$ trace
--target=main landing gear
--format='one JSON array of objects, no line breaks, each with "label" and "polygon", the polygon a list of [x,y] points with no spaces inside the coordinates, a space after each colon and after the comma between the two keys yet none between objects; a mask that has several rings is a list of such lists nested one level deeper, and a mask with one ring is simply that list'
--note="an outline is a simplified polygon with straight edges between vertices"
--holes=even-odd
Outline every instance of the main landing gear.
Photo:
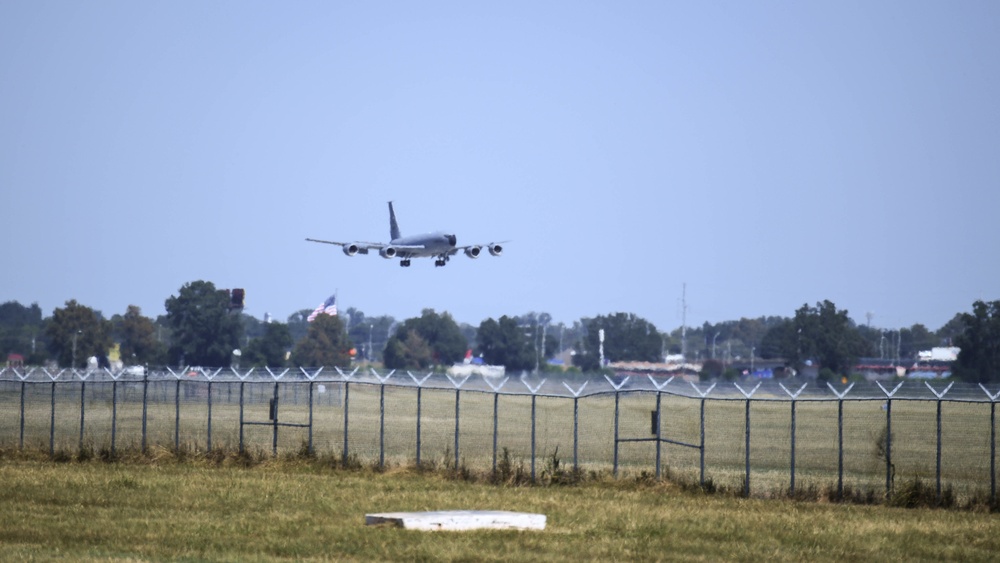
[{"label": "main landing gear", "polygon": [[443,255],[438,258],[435,262],[435,266],[437,267],[441,267],[445,266],[449,258],[447,255]]},{"label": "main landing gear", "polygon": [[409,267],[411,264],[410,259],[400,260],[400,266],[403,267]]}]

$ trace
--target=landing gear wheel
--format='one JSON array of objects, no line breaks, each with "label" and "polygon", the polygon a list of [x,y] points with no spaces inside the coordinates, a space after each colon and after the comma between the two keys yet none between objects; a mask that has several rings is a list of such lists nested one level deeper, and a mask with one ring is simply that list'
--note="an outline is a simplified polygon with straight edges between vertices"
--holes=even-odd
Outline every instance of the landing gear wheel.
[{"label": "landing gear wheel", "polygon": [[401,260],[400,262],[400,266],[403,267],[409,267],[411,263],[409,259],[405,260]]}]

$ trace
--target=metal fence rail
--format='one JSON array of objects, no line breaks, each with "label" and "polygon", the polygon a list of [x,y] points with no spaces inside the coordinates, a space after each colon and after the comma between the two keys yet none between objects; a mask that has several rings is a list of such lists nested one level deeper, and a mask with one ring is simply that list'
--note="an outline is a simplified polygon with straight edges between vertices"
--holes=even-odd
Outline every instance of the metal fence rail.
[{"label": "metal fence rail", "polygon": [[898,480],[932,480],[939,501],[946,493],[962,499],[977,495],[996,500],[996,407],[1000,391],[966,384],[912,381],[841,386],[798,381],[707,384],[637,375],[571,379],[547,377],[488,378],[390,372],[307,369],[165,369],[142,375],[106,370],[0,369],[0,447],[47,447],[50,453],[78,450],[161,447],[210,451],[216,449],[327,453],[378,465],[411,463],[497,471],[499,459],[521,463],[533,480],[568,465],[579,471],[649,472],[660,478],[664,471],[692,481],[740,488],[746,493],[835,487],[839,497],[849,490],[883,490],[890,497]]}]

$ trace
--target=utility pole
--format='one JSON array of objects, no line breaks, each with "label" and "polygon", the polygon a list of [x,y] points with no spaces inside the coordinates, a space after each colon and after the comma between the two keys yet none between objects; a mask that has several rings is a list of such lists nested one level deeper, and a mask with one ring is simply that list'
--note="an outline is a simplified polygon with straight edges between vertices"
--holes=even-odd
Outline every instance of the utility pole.
[{"label": "utility pole", "polygon": [[681,354],[686,360],[686,312],[687,308],[686,301],[686,281],[682,286],[682,331]]}]

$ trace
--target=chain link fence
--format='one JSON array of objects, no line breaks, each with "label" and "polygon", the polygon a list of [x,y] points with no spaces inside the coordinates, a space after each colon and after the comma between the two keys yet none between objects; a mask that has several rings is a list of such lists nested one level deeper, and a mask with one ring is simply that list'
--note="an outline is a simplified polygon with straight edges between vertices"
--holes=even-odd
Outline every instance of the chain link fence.
[{"label": "chain link fence", "polygon": [[274,455],[307,451],[380,466],[412,464],[497,472],[497,463],[517,463],[532,480],[558,469],[663,476],[739,489],[748,495],[812,489],[893,493],[897,482],[917,479],[933,485],[938,496],[996,498],[996,406],[1000,389],[937,380],[852,383],[846,386],[794,380],[710,384],[636,374],[607,377],[523,376],[519,378],[452,377],[444,374],[310,369],[162,369],[143,374],[105,370],[4,369],[0,370],[0,446],[65,451],[171,448],[195,451],[263,451]]}]

